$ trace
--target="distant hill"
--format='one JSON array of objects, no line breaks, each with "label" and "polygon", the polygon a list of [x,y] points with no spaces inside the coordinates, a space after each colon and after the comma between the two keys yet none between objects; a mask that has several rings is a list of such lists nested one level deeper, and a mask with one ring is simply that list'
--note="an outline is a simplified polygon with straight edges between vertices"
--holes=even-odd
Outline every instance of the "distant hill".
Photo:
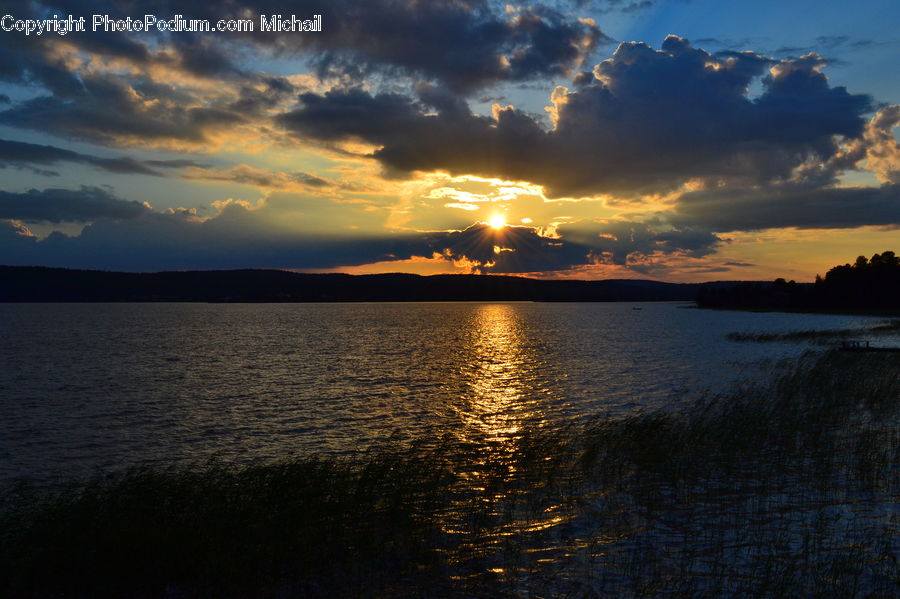
[{"label": "distant hill", "polygon": [[680,284],[641,280],[611,280],[593,281],[532,279],[521,277],[490,275],[441,275],[423,276],[408,274],[351,275],[343,274],[307,274],[275,270],[178,271],[151,273],[130,273],[37,267],[0,266],[0,302],[175,302],[309,302],[396,301],[694,301],[700,284]]}]

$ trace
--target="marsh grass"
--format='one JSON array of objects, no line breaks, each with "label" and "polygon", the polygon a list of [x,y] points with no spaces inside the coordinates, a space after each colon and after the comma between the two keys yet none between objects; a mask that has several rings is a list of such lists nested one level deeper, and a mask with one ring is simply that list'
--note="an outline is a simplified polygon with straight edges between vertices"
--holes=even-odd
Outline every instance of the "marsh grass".
[{"label": "marsh grass", "polygon": [[832,329],[791,331],[783,333],[761,333],[731,332],[726,335],[727,340],[742,342],[821,342],[825,343],[840,339],[844,339],[866,335],[880,335],[900,331],[900,320],[893,320],[880,324],[858,329]]},{"label": "marsh grass", "polygon": [[622,419],[599,418],[555,428],[529,431],[489,447],[462,443],[449,436],[410,445],[389,444],[353,460],[303,459],[247,466],[212,463],[185,468],[139,469],[79,482],[53,492],[20,485],[3,494],[0,536],[0,595],[11,597],[525,597],[894,597],[900,595],[900,473],[900,357],[888,354],[865,355],[831,351],[784,363],[772,382],[742,385],[722,396],[700,400],[682,411],[645,413]]}]

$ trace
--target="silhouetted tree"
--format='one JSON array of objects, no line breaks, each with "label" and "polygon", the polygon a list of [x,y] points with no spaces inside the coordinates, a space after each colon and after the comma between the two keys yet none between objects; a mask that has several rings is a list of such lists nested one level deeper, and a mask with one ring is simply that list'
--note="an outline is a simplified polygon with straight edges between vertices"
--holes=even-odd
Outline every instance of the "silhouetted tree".
[{"label": "silhouetted tree", "polygon": [[759,309],[820,310],[900,310],[900,258],[892,251],[886,251],[868,258],[860,255],[854,263],[836,266],[827,271],[824,278],[816,274],[815,285],[800,285],[793,281],[788,282],[783,278],[778,278],[769,285],[744,283],[724,287],[720,286],[701,289],[697,304],[704,307]]}]

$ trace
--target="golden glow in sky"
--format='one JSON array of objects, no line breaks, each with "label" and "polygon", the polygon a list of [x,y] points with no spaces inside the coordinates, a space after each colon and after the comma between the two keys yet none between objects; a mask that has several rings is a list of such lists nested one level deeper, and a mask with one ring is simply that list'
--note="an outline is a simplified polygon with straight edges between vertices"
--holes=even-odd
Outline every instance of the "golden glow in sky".
[{"label": "golden glow in sky", "polygon": [[[11,69],[0,83],[0,263],[131,271],[237,268],[278,268],[319,272],[476,272],[561,278],[646,278],[671,281],[790,279],[807,282],[836,264],[895,248],[900,218],[900,88],[883,66],[895,63],[894,19],[857,10],[851,36],[843,16],[809,15],[805,3],[779,3],[759,22],[755,5],[746,2],[739,18],[708,18],[700,0],[659,9],[659,20],[629,9],[629,16],[581,1],[566,11],[501,8],[499,3],[388,2],[398,26],[369,30],[382,16],[379,2],[349,2],[356,8],[327,16],[320,36],[120,36],[74,35],[27,43],[19,32],[0,32]],[[33,18],[53,11],[48,0],[19,3]],[[460,39],[437,35],[449,18],[461,20]],[[777,25],[803,16],[809,30],[784,32]]]}]

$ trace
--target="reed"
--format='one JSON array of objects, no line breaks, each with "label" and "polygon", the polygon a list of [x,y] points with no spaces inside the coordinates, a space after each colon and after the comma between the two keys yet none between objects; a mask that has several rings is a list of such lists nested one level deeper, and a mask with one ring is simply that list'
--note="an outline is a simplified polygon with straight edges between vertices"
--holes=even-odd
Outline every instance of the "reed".
[{"label": "reed", "polygon": [[900,331],[900,320],[892,320],[864,328],[850,329],[826,329],[790,331],[783,333],[730,332],[725,337],[731,341],[744,342],[798,342],[819,341],[826,342],[864,335],[870,335],[879,336]]},{"label": "reed", "polygon": [[4,491],[0,508],[0,595],[11,597],[515,597],[519,596],[714,597],[892,597],[900,595],[900,516],[895,509],[900,492],[900,358],[890,354],[865,355],[831,351],[781,363],[771,381],[742,384],[721,396],[702,398],[682,410],[651,412],[622,419],[596,418],[564,426],[527,431],[519,437],[490,446],[460,443],[449,436],[410,444],[390,443],[353,459],[306,458],[251,465],[215,463],[159,469],[140,468],[71,483],[54,491],[20,484]]}]

